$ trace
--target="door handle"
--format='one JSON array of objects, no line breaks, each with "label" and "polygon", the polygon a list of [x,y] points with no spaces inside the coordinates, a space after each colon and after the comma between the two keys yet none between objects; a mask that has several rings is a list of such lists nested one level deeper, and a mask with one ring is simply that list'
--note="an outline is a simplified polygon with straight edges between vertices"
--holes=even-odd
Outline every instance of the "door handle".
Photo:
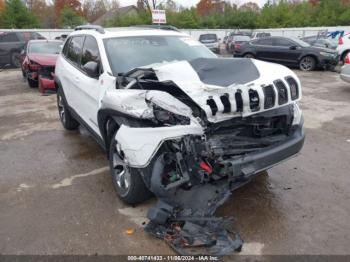
[{"label": "door handle", "polygon": [[80,82],[80,78],[79,77],[75,77],[74,79],[76,83],[77,81],[77,83]]}]

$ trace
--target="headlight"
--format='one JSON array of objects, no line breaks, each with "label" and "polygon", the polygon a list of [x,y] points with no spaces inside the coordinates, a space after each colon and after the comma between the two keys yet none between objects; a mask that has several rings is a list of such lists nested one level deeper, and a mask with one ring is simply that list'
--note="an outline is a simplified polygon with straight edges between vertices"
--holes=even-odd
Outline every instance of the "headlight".
[{"label": "headlight", "polygon": [[324,52],[320,52],[320,55],[327,57],[333,57],[336,56],[332,53]]},{"label": "headlight", "polygon": [[296,103],[294,103],[293,108],[293,120],[292,125],[299,125],[301,123],[302,115],[302,110],[300,109],[298,104]]},{"label": "headlight", "polygon": [[189,125],[190,123],[190,119],[187,117],[173,113],[160,107],[156,105],[153,105],[153,111],[155,119],[157,122],[165,125]]}]

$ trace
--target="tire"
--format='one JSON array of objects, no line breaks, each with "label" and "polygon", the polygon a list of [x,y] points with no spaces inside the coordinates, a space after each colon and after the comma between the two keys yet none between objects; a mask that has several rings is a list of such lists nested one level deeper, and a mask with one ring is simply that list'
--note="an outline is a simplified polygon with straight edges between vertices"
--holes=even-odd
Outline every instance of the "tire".
[{"label": "tire", "polygon": [[64,98],[63,92],[61,88],[59,88],[57,92],[57,105],[60,119],[62,124],[65,129],[70,130],[76,130],[79,126],[79,122],[75,120],[69,111],[66,102]]},{"label": "tire", "polygon": [[248,58],[253,59],[256,57],[254,55],[250,53],[247,53],[243,55],[244,58]]},{"label": "tire", "polygon": [[138,169],[130,167],[124,162],[123,157],[123,153],[120,149],[117,142],[114,138],[116,133],[115,132],[111,141],[109,149],[109,160],[110,170],[114,187],[119,198],[120,198],[126,203],[132,205],[141,203],[149,199],[153,195],[146,186],[144,182]]},{"label": "tire", "polygon": [[309,56],[305,56],[300,60],[299,65],[300,70],[305,71],[313,71],[316,67],[316,59],[313,57]]},{"label": "tire", "polygon": [[20,52],[16,51],[15,51],[11,53],[11,62],[12,66],[17,67],[15,68],[19,68],[21,66],[20,59]]},{"label": "tire", "polygon": [[34,88],[38,87],[38,81],[33,80],[29,78],[27,78],[27,81],[30,88]]}]

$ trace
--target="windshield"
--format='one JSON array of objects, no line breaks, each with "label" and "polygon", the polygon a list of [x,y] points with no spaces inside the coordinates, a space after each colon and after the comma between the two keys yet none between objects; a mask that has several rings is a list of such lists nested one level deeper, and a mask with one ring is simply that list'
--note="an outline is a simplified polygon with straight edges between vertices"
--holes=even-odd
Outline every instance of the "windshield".
[{"label": "windshield", "polygon": [[301,40],[297,38],[291,38],[292,40],[302,47],[310,47],[311,45],[302,40]]},{"label": "windshield", "polygon": [[61,47],[62,43],[60,42],[32,42],[34,43],[29,43],[28,49],[28,53],[32,53],[51,54],[59,54],[61,50]]},{"label": "windshield", "polygon": [[204,41],[203,40],[205,41],[207,40],[216,41],[217,39],[217,35],[215,34],[208,34],[204,35],[201,35],[199,39],[200,41]]},{"label": "windshield", "polygon": [[236,36],[234,36],[233,39],[235,41],[249,41],[252,39],[248,36],[238,35]]},{"label": "windshield", "polygon": [[202,44],[188,37],[170,36],[137,36],[133,37],[120,37],[105,39],[104,42],[106,51],[112,70],[115,75],[119,73],[126,73],[135,68],[146,66],[151,64],[158,63],[184,60],[189,61],[198,58],[213,58],[218,57],[214,54]]}]

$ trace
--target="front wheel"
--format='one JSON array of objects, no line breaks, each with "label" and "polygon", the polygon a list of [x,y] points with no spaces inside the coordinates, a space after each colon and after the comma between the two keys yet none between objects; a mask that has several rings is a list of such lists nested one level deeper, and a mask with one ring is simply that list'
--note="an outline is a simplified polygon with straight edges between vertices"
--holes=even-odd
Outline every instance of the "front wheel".
[{"label": "front wheel", "polygon": [[27,81],[30,88],[33,88],[38,87],[38,81],[28,78],[27,77]]},{"label": "front wheel", "polygon": [[305,56],[307,57],[304,57],[300,60],[299,65],[300,70],[305,71],[312,71],[314,70],[316,66],[316,62],[315,58],[314,58],[310,56]]},{"label": "front wheel", "polygon": [[243,57],[246,58],[254,59],[255,58],[253,54],[249,53],[246,53],[246,55],[245,53]]},{"label": "front wheel", "polygon": [[151,197],[152,193],[148,189],[145,184],[138,169],[130,167],[125,159],[124,154],[120,147],[120,144],[114,139],[115,135],[114,135],[110,144],[109,153],[109,162],[113,183],[118,196],[125,202],[128,204],[137,204],[145,201]]},{"label": "front wheel", "polygon": [[61,88],[59,88],[57,94],[57,103],[59,115],[61,122],[64,128],[68,130],[74,130],[78,128],[79,124],[79,122],[75,120],[69,111],[67,105],[63,96],[63,92],[62,92]]}]

